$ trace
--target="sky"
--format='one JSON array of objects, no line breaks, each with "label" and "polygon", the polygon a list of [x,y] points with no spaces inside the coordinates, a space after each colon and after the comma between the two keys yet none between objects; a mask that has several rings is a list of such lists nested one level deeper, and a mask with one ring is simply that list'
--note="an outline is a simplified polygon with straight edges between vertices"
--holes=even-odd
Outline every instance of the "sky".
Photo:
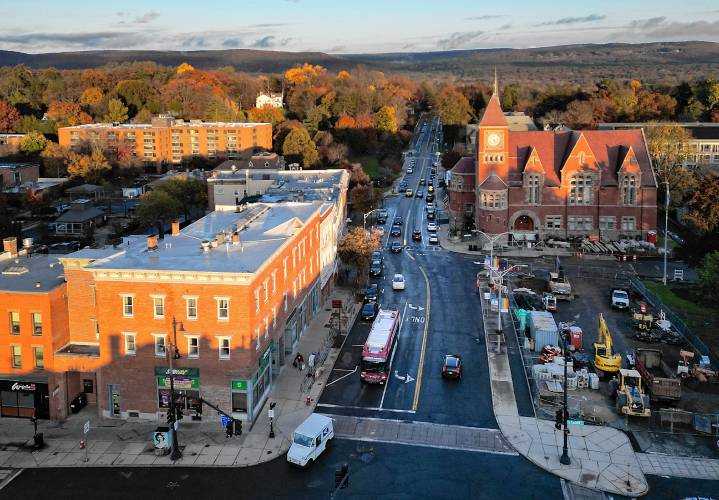
[{"label": "sky", "polygon": [[351,53],[412,52],[506,47],[521,48],[587,43],[671,41],[699,40],[719,42],[719,0],[606,0],[589,2],[585,0],[331,0],[125,0],[118,2],[91,0],[0,0],[0,49],[32,53],[103,49],[198,50],[242,48],[290,51],[319,51],[338,54]]}]

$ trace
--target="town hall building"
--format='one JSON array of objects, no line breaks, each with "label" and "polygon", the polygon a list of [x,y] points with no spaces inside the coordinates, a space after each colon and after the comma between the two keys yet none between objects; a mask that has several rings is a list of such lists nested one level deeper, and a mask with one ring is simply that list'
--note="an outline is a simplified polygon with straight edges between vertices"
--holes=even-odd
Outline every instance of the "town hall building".
[{"label": "town hall building", "polygon": [[614,240],[624,237],[646,238],[648,232],[657,230],[657,185],[642,130],[605,130],[575,131],[571,130],[511,131],[507,119],[502,111],[495,84],[495,91],[481,119],[477,136],[476,156],[461,158],[449,173],[449,221],[452,228],[465,233],[474,229],[490,234],[510,233],[515,240],[586,237]]}]

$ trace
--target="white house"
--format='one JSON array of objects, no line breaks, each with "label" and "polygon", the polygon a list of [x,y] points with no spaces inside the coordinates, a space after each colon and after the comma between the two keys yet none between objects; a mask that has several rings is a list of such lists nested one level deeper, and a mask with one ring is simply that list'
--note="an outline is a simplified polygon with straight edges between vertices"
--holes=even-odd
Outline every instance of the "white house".
[{"label": "white house", "polygon": [[283,108],[283,93],[265,93],[263,92],[258,95],[256,99],[256,108],[261,108],[267,106],[275,108]]}]

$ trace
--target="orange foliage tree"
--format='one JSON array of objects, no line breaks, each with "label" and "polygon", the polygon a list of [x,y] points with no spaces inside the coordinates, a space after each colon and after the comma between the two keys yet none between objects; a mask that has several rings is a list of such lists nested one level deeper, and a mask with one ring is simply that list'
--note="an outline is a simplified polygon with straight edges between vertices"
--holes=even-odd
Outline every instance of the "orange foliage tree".
[{"label": "orange foliage tree", "polygon": [[9,133],[14,132],[17,125],[20,119],[20,116],[16,108],[5,101],[0,100],[0,133]]},{"label": "orange foliage tree", "polygon": [[302,85],[306,83],[311,83],[312,80],[326,73],[326,69],[319,65],[313,65],[306,63],[303,66],[289,69],[285,73],[285,78],[288,83],[292,85]]},{"label": "orange foliage tree", "polygon": [[79,104],[67,101],[53,101],[49,106],[47,112],[48,117],[56,122],[59,127],[66,126],[73,126],[83,124],[92,123],[92,118],[88,114],[84,112]]}]

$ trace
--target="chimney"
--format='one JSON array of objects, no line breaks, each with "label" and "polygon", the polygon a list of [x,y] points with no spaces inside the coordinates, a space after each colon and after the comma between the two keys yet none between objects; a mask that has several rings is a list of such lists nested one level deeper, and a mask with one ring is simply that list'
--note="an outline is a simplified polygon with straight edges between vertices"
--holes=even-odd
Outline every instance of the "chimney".
[{"label": "chimney", "polygon": [[224,232],[220,232],[216,234],[216,239],[218,243],[218,245],[220,245],[224,244],[225,240],[225,236]]},{"label": "chimney", "polygon": [[18,243],[16,237],[7,237],[3,239],[3,248],[5,252],[10,252],[13,257],[17,256],[18,252]]},{"label": "chimney", "polygon": [[234,232],[232,235],[232,244],[235,245],[239,244],[240,242],[240,236],[238,232]]},{"label": "chimney", "polygon": [[172,236],[176,236],[180,235],[180,225],[179,221],[173,221],[171,224],[171,234]]},{"label": "chimney", "polygon": [[147,238],[147,249],[150,250],[156,250],[158,246],[158,236],[156,235],[149,235]]}]

